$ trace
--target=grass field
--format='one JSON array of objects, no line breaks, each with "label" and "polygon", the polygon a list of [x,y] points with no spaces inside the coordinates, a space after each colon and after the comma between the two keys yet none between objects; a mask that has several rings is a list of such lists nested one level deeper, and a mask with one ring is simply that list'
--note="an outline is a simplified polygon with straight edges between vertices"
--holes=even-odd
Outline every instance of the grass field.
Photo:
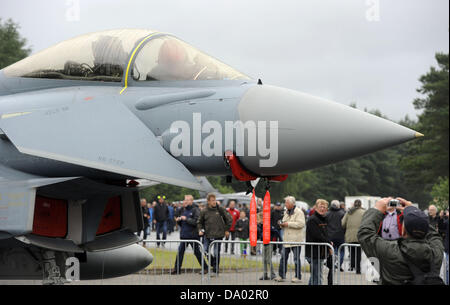
[{"label": "grass field", "polygon": [[[147,248],[153,257],[153,262],[145,270],[173,270],[177,253],[178,251],[159,248]],[[221,256],[220,265],[221,270],[262,270],[263,266],[262,261],[236,256],[236,257],[223,256]],[[182,268],[185,270],[200,270],[201,267],[193,253],[185,253]],[[302,264],[302,272],[309,272],[309,264]],[[294,265],[292,264],[288,264],[288,270],[294,270]],[[274,268],[277,272],[280,263],[274,263]],[[205,257],[205,264],[207,260],[207,257]]]}]

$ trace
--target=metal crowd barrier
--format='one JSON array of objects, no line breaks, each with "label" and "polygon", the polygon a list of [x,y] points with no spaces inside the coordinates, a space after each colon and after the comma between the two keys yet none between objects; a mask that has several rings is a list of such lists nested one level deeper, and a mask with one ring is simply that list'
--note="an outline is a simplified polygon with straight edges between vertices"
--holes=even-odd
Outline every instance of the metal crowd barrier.
[{"label": "metal crowd barrier", "polygon": [[[290,281],[286,280],[281,282],[277,282],[273,280],[263,280],[259,279],[264,275],[264,257],[261,261],[257,257],[264,254],[264,246],[262,241],[257,242],[258,253],[254,256],[248,255],[239,261],[228,261],[224,262],[229,256],[221,251],[223,249],[222,244],[230,244],[231,248],[238,244],[244,244],[249,246],[250,242],[246,241],[220,240],[213,240],[208,247],[208,261],[210,265],[210,269],[207,274],[208,284],[230,285],[243,284],[249,285],[256,284],[260,285],[267,284],[290,284],[295,276],[295,268],[291,267],[295,264],[293,254],[289,253],[285,275],[286,277],[290,273]],[[301,284],[309,284],[304,277],[308,272],[306,267],[309,266],[309,274],[308,281],[311,276],[311,272],[316,264],[305,263],[305,250],[302,248],[307,245],[321,247],[325,247],[329,249],[331,260],[331,266],[335,266],[334,257],[334,250],[331,244],[325,243],[299,242],[270,242],[268,251],[272,252],[273,246],[282,245],[295,245],[301,247],[299,260],[300,262],[299,270],[302,277]],[[281,255],[270,255],[274,273],[279,277],[279,268]],[[217,271],[213,273],[212,266],[212,256],[217,254],[217,250],[220,250],[220,263]],[[329,283],[327,279],[323,280],[325,268],[321,265],[315,268],[323,269],[320,275],[320,282],[323,284]],[[331,285],[335,282],[335,270],[331,270]],[[271,273],[270,266],[267,266],[267,275],[270,279]],[[319,264],[324,264],[327,259],[322,259]],[[313,257],[312,252],[308,257]],[[226,267],[221,267],[220,265],[226,265]],[[220,248],[215,250],[216,246]]]},{"label": "metal crowd barrier", "polygon": [[[379,267],[361,251],[361,274],[355,274],[356,270],[350,271],[351,263],[349,256],[352,249],[356,252],[360,248],[360,244],[341,244],[336,252],[331,244],[325,243],[293,242],[270,242],[268,246],[258,240],[255,255],[251,255],[250,241],[224,240],[215,240],[207,245],[198,240],[167,240],[145,239],[146,248],[153,254],[153,261],[148,267],[136,274],[127,276],[126,284],[198,285],[208,284],[213,285],[277,285],[308,284],[311,277],[311,271],[314,272],[317,265],[309,262],[306,257],[313,257],[312,253],[305,255],[306,246],[310,244],[312,252],[314,247],[326,247],[329,252],[329,260],[321,259],[319,267],[322,271],[320,275],[322,285],[332,284],[337,285],[375,285],[379,279]],[[272,265],[274,274],[278,278],[281,256],[278,249],[285,249],[284,245],[294,245],[300,247],[300,255],[299,255],[301,282],[292,282],[295,276],[295,263],[293,253],[289,253],[284,281],[280,282],[270,279],[271,273],[270,263]],[[185,243],[186,247],[180,273],[173,274],[175,263],[181,243]],[[221,246],[218,274],[213,272],[211,262],[215,253],[213,248]],[[270,262],[266,266],[267,275],[269,279],[265,280],[261,279],[264,274],[264,247],[268,247],[271,258]],[[441,275],[448,286],[448,257],[445,253],[441,271]],[[124,284],[124,278],[113,278],[115,279],[102,280],[100,284]],[[235,255],[230,255],[224,251],[224,243],[235,248]],[[195,257],[192,245],[196,245],[201,253],[200,265]],[[339,255],[344,248],[344,263],[340,266]],[[245,255],[241,255],[240,244],[245,250]],[[274,245],[278,254],[273,254]],[[331,281],[327,280],[330,271]],[[357,255],[353,255],[354,260]],[[159,243],[160,247],[155,246]]]},{"label": "metal crowd barrier", "polygon": [[360,244],[344,243],[339,246],[337,252],[340,257],[342,249],[344,249],[344,259],[343,264],[338,266],[337,271],[337,285],[375,285],[379,280],[379,265],[376,259],[371,258],[369,259],[362,250]]},{"label": "metal crowd barrier", "polygon": [[441,276],[443,279],[445,284],[448,285],[449,285],[449,257],[448,253],[445,253],[444,251],[443,261],[441,269]]},{"label": "metal crowd barrier", "polygon": [[[145,269],[138,273],[142,284],[160,284],[165,285],[188,284],[192,285],[199,284],[204,284],[205,257],[205,253],[203,245],[200,241],[195,239],[189,240],[182,239],[174,240],[165,240],[147,239],[142,241],[153,256],[153,262]],[[175,268],[175,261],[179,254],[178,250],[182,243],[185,243],[185,247],[184,258],[181,265],[181,269],[179,273],[173,274],[171,273],[178,271]],[[199,264],[194,254],[194,245],[198,246],[201,254],[201,264]],[[148,247],[149,244],[157,246]],[[174,243],[176,247],[171,247]]]}]

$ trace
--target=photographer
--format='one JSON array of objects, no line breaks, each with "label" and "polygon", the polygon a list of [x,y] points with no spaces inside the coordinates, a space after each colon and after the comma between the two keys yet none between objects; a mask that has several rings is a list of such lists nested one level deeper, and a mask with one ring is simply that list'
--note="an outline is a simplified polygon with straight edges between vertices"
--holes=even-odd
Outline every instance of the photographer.
[{"label": "photographer", "polygon": [[[296,201],[293,196],[288,196],[284,198],[285,202],[286,211],[279,225],[284,229],[284,242],[303,242],[305,238],[305,218],[301,209],[295,206]],[[295,272],[295,276],[290,280],[294,283],[301,283],[301,246],[297,244],[284,244],[281,254],[279,269],[279,276],[275,278],[275,281],[281,282],[285,281],[286,277],[287,267],[289,255],[292,251],[294,258]]]},{"label": "photographer", "polygon": [[358,232],[358,238],[362,248],[368,258],[376,258],[379,262],[380,284],[388,285],[417,284],[438,284],[443,282],[439,277],[439,271],[441,267],[443,256],[443,248],[441,238],[435,228],[429,224],[428,217],[421,211],[412,205],[412,203],[402,198],[396,198],[404,208],[402,237],[395,241],[386,240],[377,234],[380,223],[383,219],[384,214],[387,210],[389,202],[394,198],[383,198],[376,203],[375,208],[371,208],[364,214],[361,226]]},{"label": "photographer", "polygon": [[380,226],[379,233],[381,237],[387,240],[396,240],[400,238],[402,234],[403,210],[404,209],[399,203],[399,201],[391,200],[388,205],[385,214],[384,218]]},{"label": "photographer", "polygon": [[[192,195],[185,195],[183,206],[178,215],[176,219],[175,219],[180,226],[180,240],[199,240],[197,229],[197,223],[200,213],[200,209],[193,204],[194,199]],[[178,248],[178,252],[176,258],[174,270],[170,273],[173,275],[181,273],[181,268],[183,261],[186,247],[190,245],[194,249],[194,254],[200,266],[202,266],[202,256],[199,245],[194,242],[181,242]]]}]

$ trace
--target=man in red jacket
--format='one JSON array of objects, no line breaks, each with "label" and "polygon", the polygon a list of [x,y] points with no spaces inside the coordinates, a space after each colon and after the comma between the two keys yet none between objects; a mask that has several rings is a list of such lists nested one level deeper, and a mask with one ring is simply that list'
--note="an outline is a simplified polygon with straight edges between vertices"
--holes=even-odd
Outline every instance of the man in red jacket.
[{"label": "man in red jacket", "polygon": [[[230,214],[232,217],[232,224],[230,230],[230,235],[225,239],[228,240],[231,235],[231,240],[235,241],[236,236],[235,227],[236,221],[240,218],[240,214],[239,210],[235,208],[236,202],[235,200],[230,200],[228,206],[227,210]],[[231,251],[231,255],[232,254],[236,253],[234,251],[235,246],[234,244],[230,244]],[[225,252],[228,252],[228,243],[225,243]]]}]

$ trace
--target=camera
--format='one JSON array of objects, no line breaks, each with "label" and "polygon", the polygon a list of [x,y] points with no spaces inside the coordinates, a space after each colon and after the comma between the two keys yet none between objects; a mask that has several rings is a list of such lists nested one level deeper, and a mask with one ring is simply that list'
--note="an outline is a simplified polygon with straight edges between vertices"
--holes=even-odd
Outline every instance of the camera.
[{"label": "camera", "polygon": [[391,199],[388,204],[389,207],[398,207],[400,203],[399,200],[395,199]]}]

